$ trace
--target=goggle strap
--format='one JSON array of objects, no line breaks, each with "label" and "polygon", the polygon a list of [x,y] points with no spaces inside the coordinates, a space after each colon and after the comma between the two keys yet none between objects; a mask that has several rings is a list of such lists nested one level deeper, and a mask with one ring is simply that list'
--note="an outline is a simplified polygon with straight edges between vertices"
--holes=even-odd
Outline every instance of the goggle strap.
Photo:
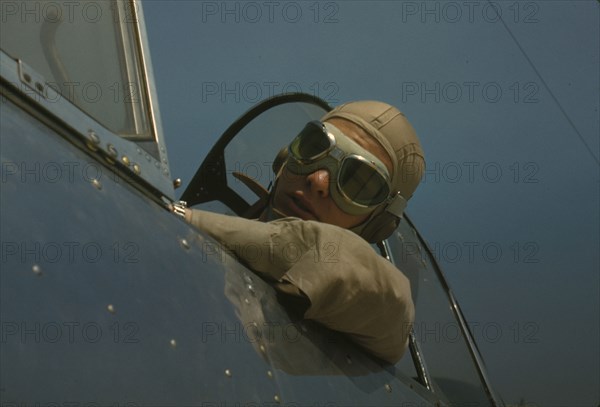
[{"label": "goggle strap", "polygon": [[390,213],[400,218],[402,215],[407,205],[407,201],[403,198],[399,191],[390,201],[387,205],[385,210]]}]

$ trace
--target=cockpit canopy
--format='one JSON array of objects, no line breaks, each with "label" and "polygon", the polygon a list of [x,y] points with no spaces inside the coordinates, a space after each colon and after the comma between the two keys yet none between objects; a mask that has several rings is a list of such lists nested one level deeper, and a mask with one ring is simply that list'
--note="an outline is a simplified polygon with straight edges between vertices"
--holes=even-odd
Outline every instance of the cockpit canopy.
[{"label": "cockpit canopy", "polygon": [[[135,1],[99,1],[84,0],[76,2],[64,1],[2,2],[2,23],[0,27],[0,46],[2,50],[2,73],[14,87],[59,116],[68,116],[68,123],[74,122],[74,113],[81,125],[82,137],[88,137],[90,132],[94,133],[93,142],[119,162],[125,161],[126,166],[167,197],[172,197],[173,191],[154,89],[144,24],[140,4]],[[9,71],[15,71],[13,80]]]}]

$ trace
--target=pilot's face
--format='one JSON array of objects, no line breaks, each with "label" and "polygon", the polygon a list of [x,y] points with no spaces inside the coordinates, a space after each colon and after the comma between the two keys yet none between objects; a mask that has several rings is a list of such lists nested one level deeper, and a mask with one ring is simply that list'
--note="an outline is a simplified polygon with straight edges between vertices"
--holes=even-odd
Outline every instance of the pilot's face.
[{"label": "pilot's face", "polygon": [[[298,217],[305,220],[314,220],[339,226],[345,228],[350,228],[358,225],[367,219],[371,213],[360,215],[350,215],[339,208],[330,195],[330,172],[326,169],[320,169],[306,175],[298,175],[288,171],[284,166],[273,197],[273,207],[288,216]],[[392,163],[390,157],[377,141],[356,125],[344,119],[332,118],[327,121],[335,126],[347,136],[356,142],[362,147],[378,157],[386,166],[389,172],[392,173]]]}]

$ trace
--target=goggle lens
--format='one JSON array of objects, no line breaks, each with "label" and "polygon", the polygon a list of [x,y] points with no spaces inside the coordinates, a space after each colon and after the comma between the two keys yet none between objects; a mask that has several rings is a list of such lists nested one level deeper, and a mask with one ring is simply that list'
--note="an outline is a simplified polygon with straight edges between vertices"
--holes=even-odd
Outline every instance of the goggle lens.
[{"label": "goggle lens", "polygon": [[356,157],[350,156],[343,161],[338,177],[339,187],[343,194],[349,199],[363,206],[373,206],[382,203],[389,195],[390,191],[386,181],[376,169],[370,165]]},{"label": "goggle lens", "polygon": [[290,145],[290,149],[295,158],[301,161],[312,161],[317,159],[325,153],[329,151],[333,144],[333,143],[321,124],[317,122],[309,122],[301,132],[296,137]]}]

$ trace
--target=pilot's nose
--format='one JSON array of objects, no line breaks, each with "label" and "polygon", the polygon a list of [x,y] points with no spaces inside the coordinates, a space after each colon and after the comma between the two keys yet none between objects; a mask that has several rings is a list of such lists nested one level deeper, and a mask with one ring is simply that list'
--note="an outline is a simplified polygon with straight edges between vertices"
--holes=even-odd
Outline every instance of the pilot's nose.
[{"label": "pilot's nose", "polygon": [[307,176],[307,180],[312,191],[318,192],[319,197],[326,198],[329,196],[329,189],[330,175],[328,169],[320,169],[315,171]]}]

